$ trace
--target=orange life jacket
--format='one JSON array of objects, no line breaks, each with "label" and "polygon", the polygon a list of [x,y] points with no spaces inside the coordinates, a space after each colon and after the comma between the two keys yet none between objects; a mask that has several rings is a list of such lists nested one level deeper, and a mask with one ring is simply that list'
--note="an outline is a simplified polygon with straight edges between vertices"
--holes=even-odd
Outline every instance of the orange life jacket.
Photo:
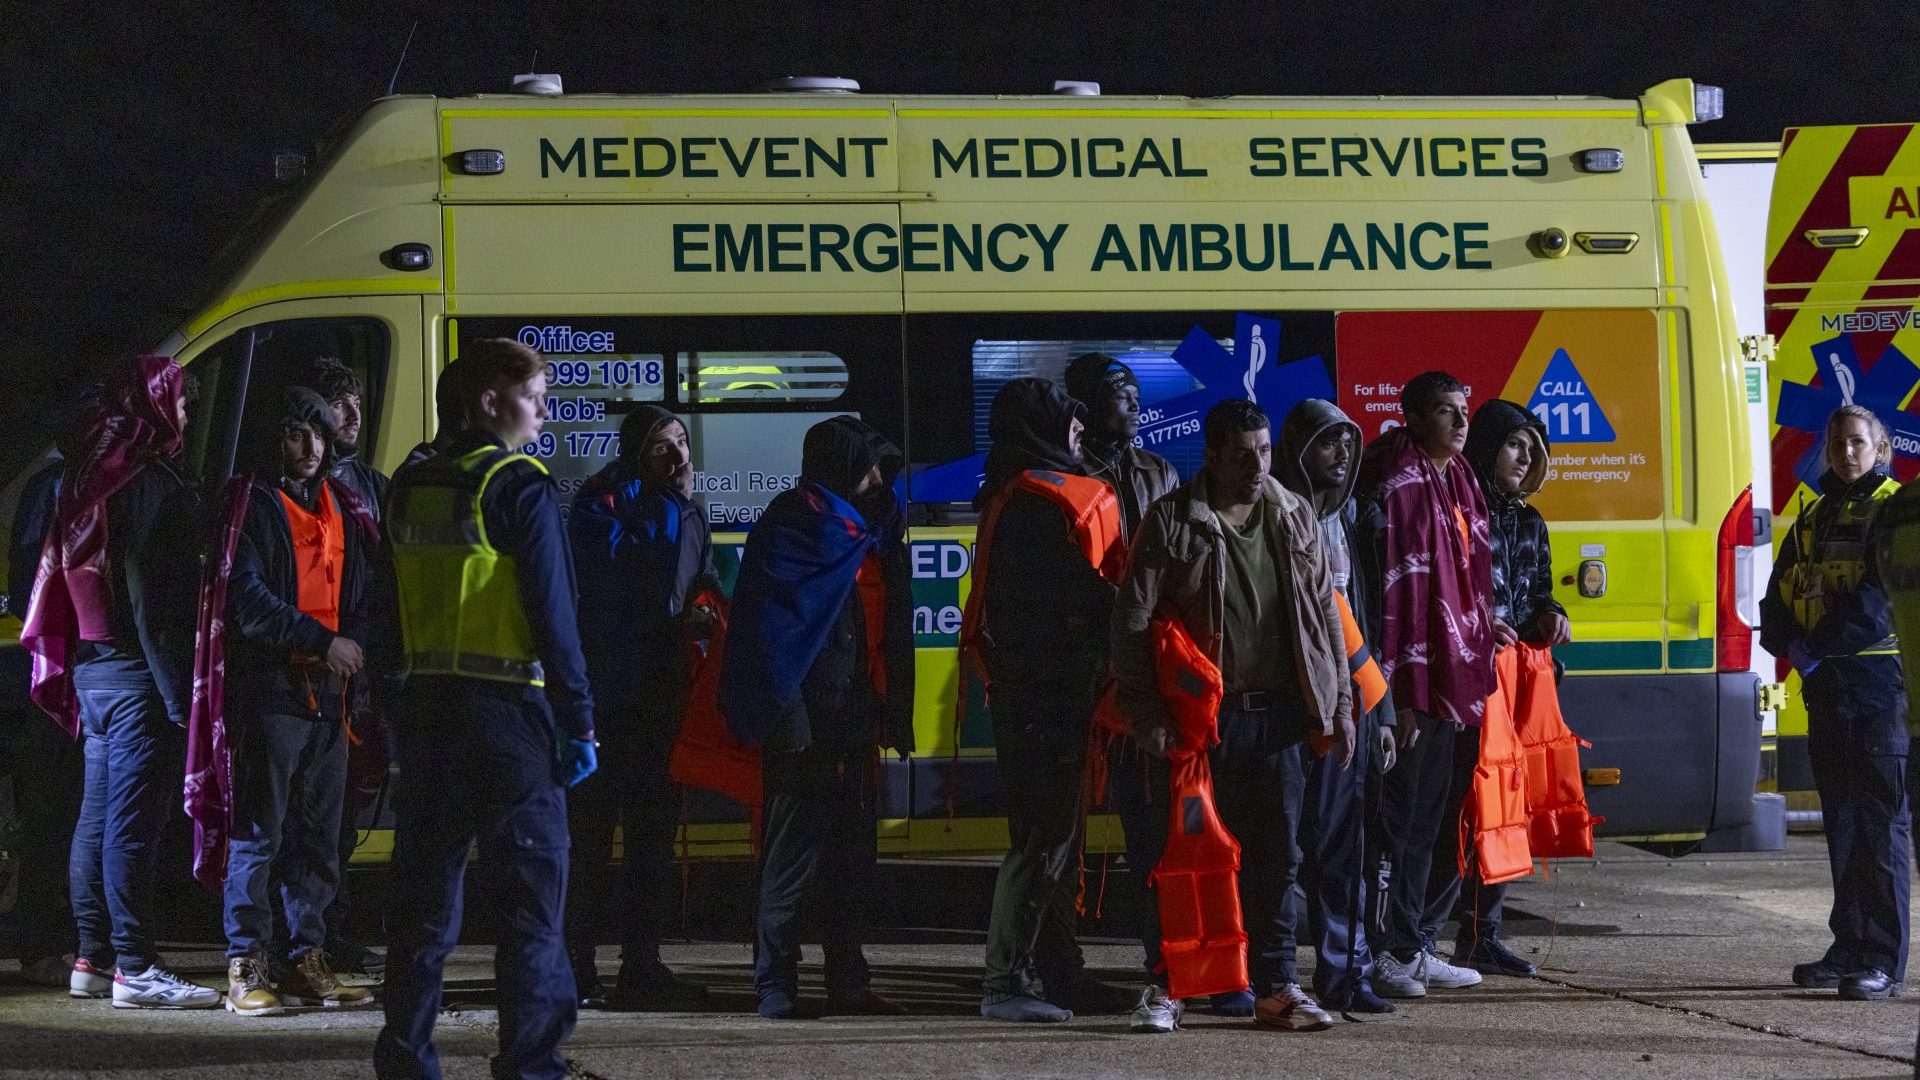
[{"label": "orange life jacket", "polygon": [[718,706],[719,681],[724,659],[728,619],[726,599],[716,591],[708,590],[695,596],[691,605],[708,607],[717,613],[714,630],[704,652],[693,641],[688,644],[692,674],[681,729],[670,755],[669,772],[674,782],[715,792],[743,804],[749,813],[754,850],[758,851],[762,817],[763,777],[759,750],[743,746],[732,734]]},{"label": "orange life jacket", "polygon": [[[1585,801],[1578,752],[1582,743],[1566,726],[1559,707],[1551,651],[1546,648],[1517,642],[1496,654],[1498,689],[1488,700],[1480,736],[1480,758],[1461,825],[1463,836],[1471,828],[1478,873],[1483,883],[1494,884],[1531,874],[1533,858],[1592,857],[1592,827],[1601,820],[1590,816]],[[1468,845],[1461,844],[1463,873]]]},{"label": "orange life jacket", "polygon": [[344,520],[326,484],[322,481],[316,509],[310,512],[284,491],[276,489],[285,510],[292,541],[292,559],[296,574],[298,608],[331,631],[338,633],[340,618],[339,608],[345,562],[345,529]]},{"label": "orange life jacket", "polygon": [[1222,823],[1214,801],[1208,751],[1218,743],[1217,718],[1223,694],[1222,673],[1177,619],[1155,619],[1152,626],[1157,684],[1178,741],[1170,759],[1170,818],[1164,854],[1148,878],[1155,890],[1160,917],[1163,958],[1171,997],[1180,998],[1243,990],[1249,985],[1245,933],[1237,884],[1241,846]]},{"label": "orange life jacket", "polygon": [[1559,706],[1551,652],[1544,648],[1517,644],[1522,677],[1516,696],[1515,719],[1519,741],[1525,757],[1526,799],[1531,854],[1537,859],[1593,857],[1593,827],[1605,819],[1592,817],[1586,804],[1579,750],[1590,746],[1567,727]]},{"label": "orange life jacket", "polygon": [[1354,714],[1357,722],[1373,711],[1385,697],[1388,689],[1387,683],[1376,662],[1345,596],[1335,589],[1335,594],[1347,650],[1347,663],[1356,693]]},{"label": "orange life jacket", "polygon": [[886,589],[882,562],[879,554],[869,554],[863,561],[856,574],[856,588],[860,599],[865,630],[865,643],[869,674],[876,693],[883,699],[887,692],[887,670],[884,633],[886,614]]},{"label": "orange life jacket", "polygon": [[[985,622],[984,600],[991,541],[1007,498],[1022,490],[1042,496],[1059,507],[1067,519],[1071,537],[1089,564],[1116,585],[1124,575],[1126,552],[1117,497],[1106,481],[1044,470],[1025,470],[990,500],[977,531],[969,594],[964,608],[959,644],[962,661],[980,671],[981,652],[991,641]],[[965,709],[964,678],[960,708]]]}]

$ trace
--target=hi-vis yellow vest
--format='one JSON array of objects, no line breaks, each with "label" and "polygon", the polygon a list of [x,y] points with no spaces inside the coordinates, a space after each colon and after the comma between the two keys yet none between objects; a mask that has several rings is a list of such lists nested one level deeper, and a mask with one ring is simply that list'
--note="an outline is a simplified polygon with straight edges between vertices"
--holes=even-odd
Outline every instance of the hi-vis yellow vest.
[{"label": "hi-vis yellow vest", "polygon": [[514,560],[495,549],[488,540],[481,507],[486,486],[498,471],[513,461],[531,461],[546,472],[537,460],[491,445],[457,457],[442,455],[411,467],[395,485],[387,527],[392,542],[403,639],[409,675],[454,675],[543,687],[544,677],[521,601]]},{"label": "hi-vis yellow vest", "polygon": [[[1784,575],[1781,582],[1783,596],[1800,627],[1810,631],[1826,613],[1826,598],[1855,590],[1866,571],[1868,533],[1876,514],[1901,485],[1885,477],[1866,499],[1822,497],[1800,514],[1792,530],[1798,563]],[[1856,655],[1893,655],[1899,652],[1899,637],[1897,631]]]}]

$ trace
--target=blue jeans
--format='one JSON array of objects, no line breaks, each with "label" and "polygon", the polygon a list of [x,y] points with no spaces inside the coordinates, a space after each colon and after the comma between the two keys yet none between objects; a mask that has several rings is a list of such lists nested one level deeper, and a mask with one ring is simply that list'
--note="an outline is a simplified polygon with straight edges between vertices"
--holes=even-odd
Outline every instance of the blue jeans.
[{"label": "blue jeans", "polygon": [[279,859],[278,882],[287,924],[288,956],[296,959],[311,949],[324,947],[328,938],[323,914],[340,884],[337,839],[346,775],[346,737],[341,721],[269,714],[237,718],[229,728],[233,739],[234,818],[224,896],[228,957],[265,956],[274,937],[269,878]]},{"label": "blue jeans", "polygon": [[69,858],[69,895],[77,930],[77,955],[103,970],[116,965],[133,974],[160,962],[151,935],[158,853],[169,806],[182,796],[184,737],[169,720],[158,690],[149,682],[145,688],[78,688],[84,759],[84,791]]},{"label": "blue jeans", "polygon": [[1306,781],[1301,835],[1305,858],[1302,883],[1317,960],[1313,975],[1313,992],[1331,1007],[1344,1003],[1370,978],[1373,961],[1366,930],[1365,789],[1374,752],[1370,737],[1375,727],[1362,716],[1355,758],[1350,766],[1342,767],[1337,746],[1318,758],[1304,749]]},{"label": "blue jeans", "polygon": [[462,886],[469,853],[478,845],[483,896],[500,922],[494,962],[499,1000],[499,1053],[491,1063],[495,1077],[561,1078],[567,1070],[558,1048],[574,1027],[578,1000],[561,927],[570,860],[564,789],[552,780],[553,724],[544,704],[525,694],[455,677],[413,679],[402,701],[395,726],[399,768],[395,804],[396,826],[384,1002],[386,1023],[376,1042],[374,1060],[378,1077],[439,1079],[442,1068],[431,1035],[441,1005],[443,966],[458,940],[462,914]]}]

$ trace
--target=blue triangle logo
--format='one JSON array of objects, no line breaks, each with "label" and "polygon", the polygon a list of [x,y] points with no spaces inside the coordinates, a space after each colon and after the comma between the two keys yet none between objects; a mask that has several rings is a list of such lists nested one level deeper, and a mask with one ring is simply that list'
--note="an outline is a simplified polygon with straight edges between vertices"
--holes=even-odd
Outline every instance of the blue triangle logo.
[{"label": "blue triangle logo", "polygon": [[1526,408],[1545,425],[1551,443],[1603,443],[1615,441],[1615,432],[1585,380],[1572,361],[1565,349],[1556,349]]}]

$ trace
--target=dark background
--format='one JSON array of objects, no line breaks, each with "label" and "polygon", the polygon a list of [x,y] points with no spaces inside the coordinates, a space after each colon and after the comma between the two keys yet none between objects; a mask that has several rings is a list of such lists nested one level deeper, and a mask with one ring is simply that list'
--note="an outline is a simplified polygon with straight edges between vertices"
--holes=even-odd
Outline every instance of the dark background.
[{"label": "dark background", "polygon": [[1098,79],[1107,94],[1563,94],[1632,96],[1669,77],[1686,76],[1727,88],[1727,119],[1694,130],[1698,141],[1774,141],[1786,125],[1920,120],[1920,2],[1615,3],[1609,0],[1460,3],[946,3],[893,0],[760,6],[725,2],[539,4],[498,2],[351,4],[314,0],[292,11],[258,5],[26,4],[0,0],[0,183],[7,325],[0,337],[0,482],[50,438],[50,421],[100,359],[157,345],[209,286],[204,267],[272,184],[273,151],[306,146],[387,86],[411,26],[418,24],[396,90],[447,95],[504,91],[515,71],[560,72],[569,92],[747,92],[784,73],[849,75],[871,93],[1031,93],[1048,91],[1054,78]]}]

